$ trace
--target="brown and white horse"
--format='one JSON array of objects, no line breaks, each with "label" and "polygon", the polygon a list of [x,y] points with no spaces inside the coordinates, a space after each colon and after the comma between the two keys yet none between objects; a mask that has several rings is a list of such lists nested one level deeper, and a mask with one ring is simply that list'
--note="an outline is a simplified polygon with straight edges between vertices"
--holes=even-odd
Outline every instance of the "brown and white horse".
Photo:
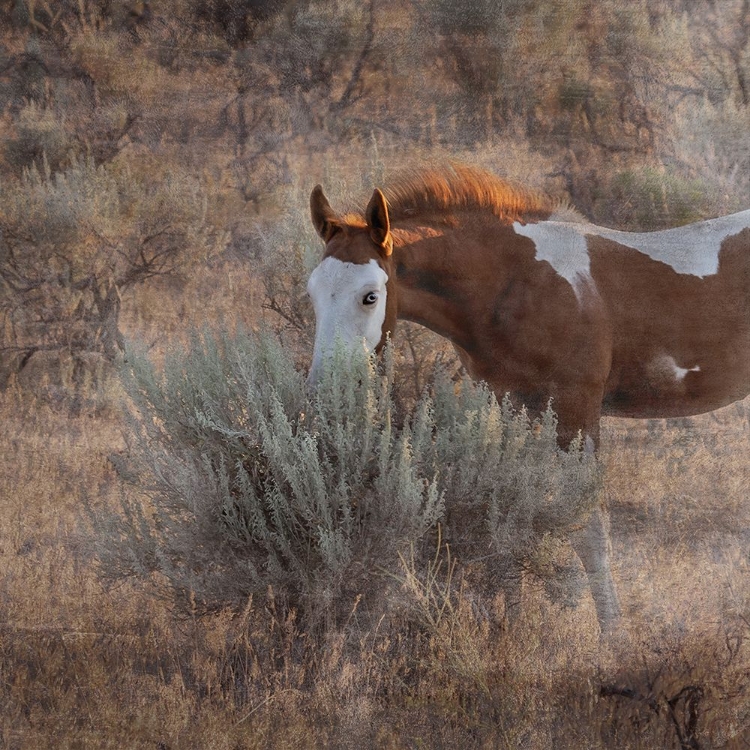
[{"label": "brown and white horse", "polygon": [[[323,260],[310,276],[308,288],[316,313],[316,337],[310,381],[314,383],[335,339],[378,352],[399,317],[419,323],[451,340],[471,377],[487,382],[500,399],[507,392],[531,410],[542,410],[551,397],[559,420],[559,443],[565,447],[580,430],[598,447],[600,417],[676,417],[709,411],[745,397],[750,391],[750,211],[663,231],[633,234],[595,226],[544,197],[512,185],[484,171],[461,166],[415,173],[374,194],[362,216],[339,216],[332,209],[319,185],[311,192],[312,223],[326,244]],[[601,509],[572,542],[587,572],[601,627],[607,630],[619,617],[619,604],[610,572],[609,541]]]}]

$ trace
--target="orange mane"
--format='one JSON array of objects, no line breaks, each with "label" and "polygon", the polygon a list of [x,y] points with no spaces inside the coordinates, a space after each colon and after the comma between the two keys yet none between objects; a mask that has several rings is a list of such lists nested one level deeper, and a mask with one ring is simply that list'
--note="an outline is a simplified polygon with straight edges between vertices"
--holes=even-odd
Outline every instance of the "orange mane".
[{"label": "orange mane", "polygon": [[542,193],[530,190],[496,176],[482,169],[464,165],[452,164],[446,167],[416,170],[402,175],[384,188],[391,218],[395,221],[413,218],[426,214],[448,214],[457,211],[488,210],[504,222],[511,222],[522,219],[537,219],[546,218],[559,207],[558,203]]}]

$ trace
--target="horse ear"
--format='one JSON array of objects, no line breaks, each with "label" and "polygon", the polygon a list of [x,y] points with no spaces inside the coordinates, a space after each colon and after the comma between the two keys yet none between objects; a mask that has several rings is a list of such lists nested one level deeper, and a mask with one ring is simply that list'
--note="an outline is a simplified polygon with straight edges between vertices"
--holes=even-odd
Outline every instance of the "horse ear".
[{"label": "horse ear", "polygon": [[331,207],[323,192],[321,185],[316,185],[311,193],[310,203],[312,223],[320,237],[327,243],[340,227],[340,223],[336,214]]},{"label": "horse ear", "polygon": [[390,232],[390,223],[386,199],[381,190],[376,188],[370,201],[367,207],[365,216],[372,240],[381,248],[386,257],[391,255],[393,247],[393,243],[392,236]]}]

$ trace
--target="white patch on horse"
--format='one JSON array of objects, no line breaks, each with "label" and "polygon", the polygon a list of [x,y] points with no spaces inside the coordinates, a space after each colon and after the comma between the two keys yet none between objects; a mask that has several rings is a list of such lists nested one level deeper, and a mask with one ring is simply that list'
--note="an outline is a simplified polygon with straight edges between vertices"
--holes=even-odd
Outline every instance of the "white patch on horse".
[{"label": "white patch on horse", "polygon": [[702,277],[713,275],[718,272],[720,248],[724,240],[750,227],[750,210],[730,215],[671,229],[644,233],[629,233],[588,225],[583,231],[589,234],[597,235],[634,249],[657,261],[667,264],[680,274]]},{"label": "white patch on horse", "polygon": [[[374,350],[380,341],[385,318],[387,274],[373,258],[366,264],[357,264],[328,257],[322,261],[311,274],[307,287],[314,306],[316,318],[316,329],[313,359],[308,380],[314,383],[318,378],[323,361],[332,351],[338,340],[349,351],[362,344],[369,351]],[[370,304],[364,303],[368,295],[374,295],[375,301]]]},{"label": "white patch on horse", "polygon": [[598,236],[628,247],[669,266],[679,274],[692,275],[702,278],[718,273],[720,248],[724,240],[750,227],[750,210],[672,229],[643,233],[633,233],[610,229],[585,222],[556,220],[558,215],[562,218],[565,214],[554,214],[550,220],[525,225],[515,221],[513,227],[515,232],[532,240],[536,246],[536,259],[549,262],[556,272],[570,283],[580,303],[583,290],[591,281],[587,236]]},{"label": "white patch on horse", "polygon": [[700,372],[700,366],[695,366],[691,368],[682,368],[678,366],[675,366],[675,377],[682,381],[689,372]]},{"label": "white patch on horse", "polygon": [[663,354],[656,357],[648,366],[647,370],[652,381],[665,383],[672,382],[682,383],[689,372],[699,372],[702,370],[698,364],[691,367],[684,367],[679,364],[673,355]]},{"label": "white patch on horse", "polygon": [[548,262],[558,274],[569,282],[580,304],[583,291],[591,282],[590,263],[584,228],[589,225],[574,222],[544,221],[537,223],[522,224],[516,221],[513,225],[515,232],[532,240],[536,248],[536,259]]}]

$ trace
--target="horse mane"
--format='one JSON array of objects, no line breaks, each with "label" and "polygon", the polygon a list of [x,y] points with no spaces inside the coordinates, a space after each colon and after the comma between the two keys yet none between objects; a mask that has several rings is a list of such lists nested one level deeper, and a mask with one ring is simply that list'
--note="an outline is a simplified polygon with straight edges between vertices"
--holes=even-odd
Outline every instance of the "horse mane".
[{"label": "horse mane", "polygon": [[450,214],[457,211],[488,210],[505,223],[527,219],[544,219],[560,208],[560,203],[540,192],[531,190],[499,177],[480,168],[451,163],[448,167],[420,169],[403,174],[384,187],[384,193],[388,202],[389,213],[393,221],[415,218],[421,215]]}]

